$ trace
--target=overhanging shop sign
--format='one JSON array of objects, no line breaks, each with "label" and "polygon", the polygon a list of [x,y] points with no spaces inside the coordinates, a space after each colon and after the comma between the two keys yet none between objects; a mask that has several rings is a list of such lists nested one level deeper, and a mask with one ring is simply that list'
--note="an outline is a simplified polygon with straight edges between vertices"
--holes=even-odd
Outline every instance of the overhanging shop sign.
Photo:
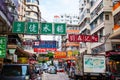
[{"label": "overhanging shop sign", "polygon": [[71,42],[98,42],[98,36],[96,35],[87,35],[75,34],[69,34],[69,36],[68,40]]},{"label": "overhanging shop sign", "polygon": [[35,44],[33,44],[33,48],[57,48],[56,42],[57,43],[56,41],[44,41],[36,40],[32,42]]},{"label": "overhanging shop sign", "polygon": [[34,52],[42,52],[40,53],[44,52],[51,51],[56,51],[58,49],[54,48],[34,48]]}]

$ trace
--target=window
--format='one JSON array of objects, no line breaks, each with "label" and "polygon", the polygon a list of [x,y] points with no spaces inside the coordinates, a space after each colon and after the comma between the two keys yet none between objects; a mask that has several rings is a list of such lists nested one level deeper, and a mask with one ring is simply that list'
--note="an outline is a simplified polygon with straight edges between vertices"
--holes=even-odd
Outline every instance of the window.
[{"label": "window", "polygon": [[87,0],[87,3],[89,3],[89,0]]},{"label": "window", "polygon": [[27,0],[27,2],[31,2],[31,0]]},{"label": "window", "polygon": [[109,15],[105,15],[105,20],[109,20]]},{"label": "window", "polygon": [[38,16],[37,13],[33,13],[35,17],[36,16],[37,17]]},{"label": "window", "polygon": [[90,11],[91,10],[87,9],[87,13],[90,13]]}]

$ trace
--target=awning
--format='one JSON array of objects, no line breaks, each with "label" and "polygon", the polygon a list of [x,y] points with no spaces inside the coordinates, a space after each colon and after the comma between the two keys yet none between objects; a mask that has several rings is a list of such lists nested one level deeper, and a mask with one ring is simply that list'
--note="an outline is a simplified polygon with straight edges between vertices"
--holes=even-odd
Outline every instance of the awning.
[{"label": "awning", "polygon": [[32,53],[30,53],[26,51],[25,52],[22,48],[18,47],[17,46],[15,53],[18,57],[28,57],[32,56]]},{"label": "awning", "polygon": [[109,36],[110,39],[120,39],[120,29],[117,29],[114,33]]}]

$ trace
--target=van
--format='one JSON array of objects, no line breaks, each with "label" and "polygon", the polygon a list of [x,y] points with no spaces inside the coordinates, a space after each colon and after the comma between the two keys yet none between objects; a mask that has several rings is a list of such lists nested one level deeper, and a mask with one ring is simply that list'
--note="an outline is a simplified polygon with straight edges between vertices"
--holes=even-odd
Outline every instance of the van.
[{"label": "van", "polygon": [[0,79],[1,80],[30,80],[30,69],[29,64],[4,64],[1,72]]}]

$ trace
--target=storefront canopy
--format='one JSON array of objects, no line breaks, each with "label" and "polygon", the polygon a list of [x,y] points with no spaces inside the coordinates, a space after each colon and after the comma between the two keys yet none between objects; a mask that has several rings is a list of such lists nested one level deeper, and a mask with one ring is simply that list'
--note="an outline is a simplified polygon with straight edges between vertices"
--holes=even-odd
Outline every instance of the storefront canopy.
[{"label": "storefront canopy", "polygon": [[18,57],[31,57],[32,55],[33,54],[28,52],[23,50],[22,48],[18,47],[17,46],[15,53]]}]

